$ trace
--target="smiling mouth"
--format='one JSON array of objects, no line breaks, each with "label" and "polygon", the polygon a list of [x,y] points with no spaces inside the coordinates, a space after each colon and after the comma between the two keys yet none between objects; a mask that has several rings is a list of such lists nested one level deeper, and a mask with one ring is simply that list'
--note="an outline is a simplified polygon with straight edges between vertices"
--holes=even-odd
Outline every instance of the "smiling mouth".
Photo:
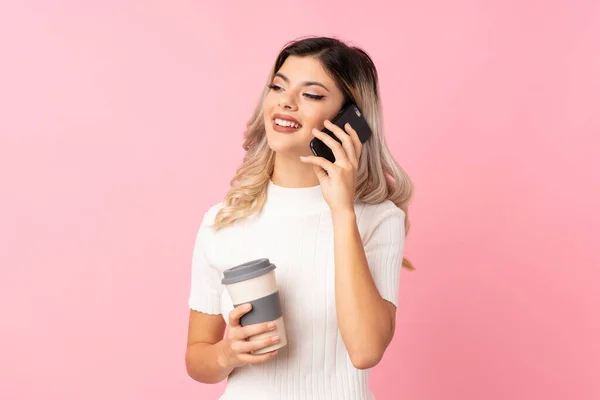
[{"label": "smiling mouth", "polygon": [[274,124],[282,127],[286,127],[291,128],[298,129],[302,127],[299,123],[297,123],[290,121],[277,118],[274,119]]}]

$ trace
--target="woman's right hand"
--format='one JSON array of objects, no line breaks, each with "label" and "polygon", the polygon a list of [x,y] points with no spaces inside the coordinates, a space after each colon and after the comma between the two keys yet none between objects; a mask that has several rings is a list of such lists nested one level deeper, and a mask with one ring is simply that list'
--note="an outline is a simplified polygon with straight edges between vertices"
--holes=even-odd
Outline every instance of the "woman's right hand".
[{"label": "woman's right hand", "polygon": [[223,367],[231,369],[243,366],[249,364],[258,364],[266,362],[277,354],[277,350],[263,354],[255,355],[249,353],[273,345],[279,341],[279,337],[272,335],[258,340],[248,341],[247,338],[256,335],[272,331],[276,328],[274,322],[268,322],[244,326],[242,327],[240,323],[240,318],[251,310],[251,304],[242,304],[231,311],[229,315],[229,324],[226,337],[222,341],[222,356],[221,363]]}]

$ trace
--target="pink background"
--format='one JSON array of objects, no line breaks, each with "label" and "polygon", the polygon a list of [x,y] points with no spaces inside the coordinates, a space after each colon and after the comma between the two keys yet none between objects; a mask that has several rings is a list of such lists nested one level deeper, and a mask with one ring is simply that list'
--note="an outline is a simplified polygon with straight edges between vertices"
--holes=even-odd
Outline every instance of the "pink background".
[{"label": "pink background", "polygon": [[279,48],[288,40],[307,34],[337,35],[367,48],[379,68],[389,146],[417,184],[407,251],[419,271],[403,274],[396,336],[382,363],[371,374],[376,399],[600,399],[600,258],[598,250],[600,172],[600,4],[596,1],[527,1],[309,2],[253,1],[222,2],[162,1],[20,1],[0,4],[0,399],[216,399],[224,387],[197,384],[186,375],[184,363],[191,250],[202,213],[222,196],[242,154],[241,135]]}]

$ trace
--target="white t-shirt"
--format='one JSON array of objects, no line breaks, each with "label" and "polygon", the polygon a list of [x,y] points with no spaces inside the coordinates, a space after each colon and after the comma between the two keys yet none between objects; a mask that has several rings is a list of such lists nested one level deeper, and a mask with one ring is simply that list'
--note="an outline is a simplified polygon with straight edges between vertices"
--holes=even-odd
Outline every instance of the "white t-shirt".
[{"label": "white t-shirt", "polygon": [[[273,359],[263,364],[245,366],[235,369],[228,378],[226,389],[220,400],[302,400],[321,399],[370,400],[374,398],[369,388],[368,379],[369,370],[357,370],[352,364],[338,329],[335,302],[335,275],[332,222],[330,210],[322,195],[320,186],[305,188],[287,188],[276,185],[269,181],[266,203],[262,211],[217,231],[210,228],[222,203],[214,205],[205,214],[198,233],[193,253],[189,307],[194,310],[210,314],[221,314],[226,322],[233,307],[228,294],[221,282],[224,270],[254,259],[267,258],[274,264],[288,343]],[[355,207],[357,222],[372,276],[382,298],[397,306],[400,268],[404,250],[404,212],[390,201],[371,206],[357,200]]]}]

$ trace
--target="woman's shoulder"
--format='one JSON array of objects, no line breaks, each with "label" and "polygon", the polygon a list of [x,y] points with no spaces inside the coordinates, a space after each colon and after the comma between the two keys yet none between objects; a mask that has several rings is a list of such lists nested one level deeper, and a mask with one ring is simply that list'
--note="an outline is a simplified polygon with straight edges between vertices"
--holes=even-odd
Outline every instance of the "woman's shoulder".
[{"label": "woman's shoulder", "polygon": [[405,218],[405,212],[394,203],[390,200],[384,200],[383,202],[374,204],[370,204],[360,201],[356,203],[357,214],[363,215],[366,218],[370,220],[380,220],[395,216]]},{"label": "woman's shoulder", "polygon": [[406,216],[403,210],[390,200],[386,200],[376,204],[358,203],[356,212],[357,216],[357,221],[360,232],[364,242],[368,242],[373,238],[383,235],[389,235],[391,231],[403,231]]},{"label": "woman's shoulder", "polygon": [[217,214],[223,208],[224,204],[225,203],[221,201],[208,207],[209,208],[205,210],[201,223],[202,228],[203,227],[207,227],[211,226],[214,222]]}]

